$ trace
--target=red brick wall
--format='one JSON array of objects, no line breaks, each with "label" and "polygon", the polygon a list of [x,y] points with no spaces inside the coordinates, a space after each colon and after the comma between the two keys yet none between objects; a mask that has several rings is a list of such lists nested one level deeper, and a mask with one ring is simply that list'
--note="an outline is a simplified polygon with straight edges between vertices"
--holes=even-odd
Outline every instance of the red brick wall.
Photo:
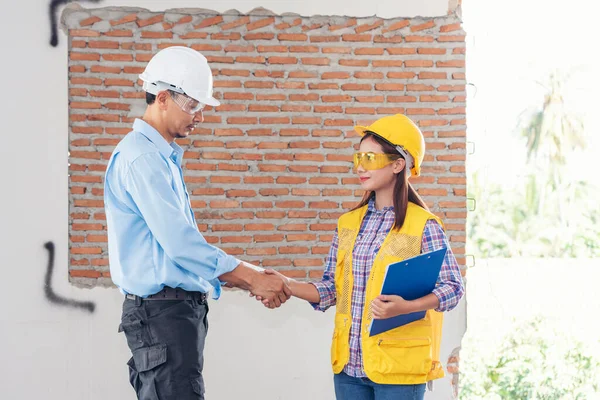
[{"label": "red brick wall", "polygon": [[421,19],[396,19],[259,15],[185,14],[98,10],[67,11],[63,18],[69,30],[70,272],[72,282],[90,285],[109,283],[105,220],[102,197],[103,174],[112,149],[129,130],[134,118],[142,115],[145,103],[137,77],[155,51],[171,45],[187,45],[202,52],[208,59],[215,76],[216,97],[224,104],[205,113],[205,121],[189,139],[177,141],[185,150],[184,171],[200,230],[209,242],[242,259],[279,269],[287,275],[302,278],[320,278],[337,217],[357,203],[362,193],[350,166],[353,146],[358,141],[352,130],[354,123],[366,123],[391,113],[406,113],[420,125],[425,134],[428,148],[422,177],[411,180],[435,212],[444,219],[453,249],[464,266],[466,202],[465,153],[465,36],[457,16]]}]

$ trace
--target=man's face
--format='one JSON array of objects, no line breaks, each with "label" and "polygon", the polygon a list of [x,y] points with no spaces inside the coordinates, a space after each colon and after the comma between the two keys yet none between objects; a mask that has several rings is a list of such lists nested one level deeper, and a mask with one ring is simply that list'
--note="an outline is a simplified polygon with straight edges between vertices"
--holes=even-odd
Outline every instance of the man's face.
[{"label": "man's face", "polygon": [[185,95],[169,91],[168,90],[169,100],[172,106],[167,108],[167,116],[169,132],[173,138],[185,138],[195,129],[197,125],[203,122],[203,111],[204,105],[193,99]]}]

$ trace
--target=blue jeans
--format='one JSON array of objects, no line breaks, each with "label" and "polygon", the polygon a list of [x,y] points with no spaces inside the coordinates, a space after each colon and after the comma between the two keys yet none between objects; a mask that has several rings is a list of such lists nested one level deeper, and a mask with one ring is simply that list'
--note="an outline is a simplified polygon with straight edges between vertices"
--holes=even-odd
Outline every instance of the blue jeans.
[{"label": "blue jeans", "polygon": [[334,383],[336,398],[338,400],[423,400],[425,391],[426,384],[403,385],[385,384],[379,384],[373,382],[367,378],[358,378],[349,376],[343,372],[334,376]]}]

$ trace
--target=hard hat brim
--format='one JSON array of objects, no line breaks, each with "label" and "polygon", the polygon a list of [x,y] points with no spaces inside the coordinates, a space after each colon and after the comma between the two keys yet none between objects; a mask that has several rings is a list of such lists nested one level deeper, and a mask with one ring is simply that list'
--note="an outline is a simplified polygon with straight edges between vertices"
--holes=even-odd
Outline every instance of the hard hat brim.
[{"label": "hard hat brim", "polygon": [[364,136],[369,132],[375,135],[394,146],[397,146],[392,143],[386,138],[373,130],[370,126],[355,126],[354,129],[359,135]]},{"label": "hard hat brim", "polygon": [[369,130],[369,127],[363,126],[355,126],[354,129],[359,135],[364,136],[367,130]]},{"label": "hard hat brim", "polygon": [[202,99],[196,99],[201,103],[215,107],[219,106],[221,104],[219,101],[212,97],[208,98]]}]

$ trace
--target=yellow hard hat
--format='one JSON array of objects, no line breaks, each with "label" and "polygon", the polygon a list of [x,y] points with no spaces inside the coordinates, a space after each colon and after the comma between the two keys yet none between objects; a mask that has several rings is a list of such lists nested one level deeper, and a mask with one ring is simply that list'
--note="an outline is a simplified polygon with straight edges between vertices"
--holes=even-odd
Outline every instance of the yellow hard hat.
[{"label": "yellow hard hat", "polygon": [[413,175],[419,176],[422,162],[423,162],[425,150],[425,141],[422,133],[415,123],[406,116],[402,114],[382,117],[369,126],[355,126],[354,130],[362,136],[368,132],[372,132],[395,146],[398,151],[403,155]]}]

